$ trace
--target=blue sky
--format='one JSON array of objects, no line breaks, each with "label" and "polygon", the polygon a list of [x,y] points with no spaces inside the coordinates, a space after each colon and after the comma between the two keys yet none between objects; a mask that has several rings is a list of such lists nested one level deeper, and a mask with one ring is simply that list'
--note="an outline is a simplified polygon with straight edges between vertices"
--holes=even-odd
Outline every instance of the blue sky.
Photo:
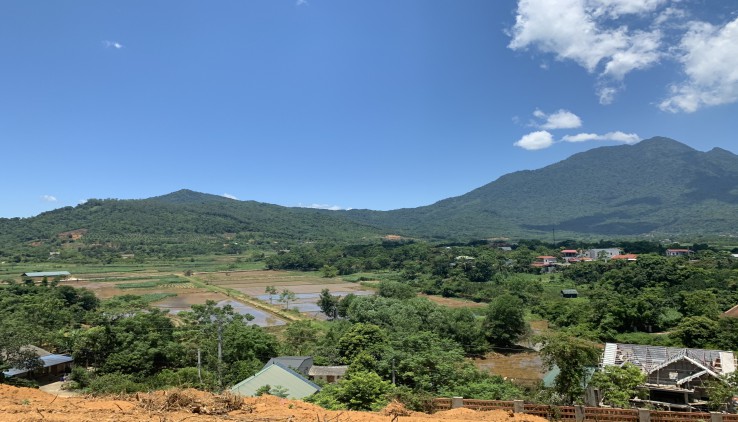
[{"label": "blue sky", "polygon": [[387,209],[421,206],[468,192],[512,171],[539,168],[593,147],[635,142],[654,136],[668,136],[703,151],[719,147],[738,153],[738,4],[716,0],[396,0],[70,1],[6,0],[0,3],[0,139],[5,183],[0,191],[0,217],[25,217],[92,198],[144,198],[186,189],[288,206]]}]

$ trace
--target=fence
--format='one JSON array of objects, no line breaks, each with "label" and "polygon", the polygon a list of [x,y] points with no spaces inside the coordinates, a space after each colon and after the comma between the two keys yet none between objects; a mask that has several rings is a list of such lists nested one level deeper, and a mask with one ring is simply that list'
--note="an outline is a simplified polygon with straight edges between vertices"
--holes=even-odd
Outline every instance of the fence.
[{"label": "fence", "polygon": [[514,401],[484,400],[464,399],[460,397],[452,398],[437,398],[433,400],[433,407],[435,411],[447,410],[462,407],[480,411],[495,410],[502,410],[539,416],[553,421],[600,422],[688,422],[692,421],[717,422],[738,422],[738,415],[734,414],[659,411],[644,409],[628,409],[575,406],[554,406],[535,404],[528,404],[518,400]]}]

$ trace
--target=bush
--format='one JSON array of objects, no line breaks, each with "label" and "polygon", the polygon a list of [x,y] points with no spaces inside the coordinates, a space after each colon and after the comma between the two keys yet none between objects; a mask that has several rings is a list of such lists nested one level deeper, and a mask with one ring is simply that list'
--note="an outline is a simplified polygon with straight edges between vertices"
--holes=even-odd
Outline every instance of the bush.
[{"label": "bush", "polygon": [[390,395],[390,399],[398,401],[411,410],[428,413],[434,412],[433,401],[435,394],[428,392],[418,391],[414,391],[410,388],[406,386],[398,386]]},{"label": "bush", "polygon": [[89,385],[89,389],[92,394],[102,395],[103,394],[117,394],[130,393],[147,390],[145,385],[135,381],[131,375],[116,373],[106,374],[92,379]]},{"label": "bush", "polygon": [[83,367],[76,366],[73,367],[69,377],[70,380],[76,383],[76,388],[87,388],[90,384],[90,373]]},{"label": "bush", "polygon": [[202,384],[196,367],[186,367],[177,370],[165,369],[160,372],[150,379],[149,384],[153,387],[159,389],[163,389],[175,387],[178,388],[195,388],[209,390],[215,390],[217,385],[216,377],[210,372],[203,369],[201,372],[202,376]]}]

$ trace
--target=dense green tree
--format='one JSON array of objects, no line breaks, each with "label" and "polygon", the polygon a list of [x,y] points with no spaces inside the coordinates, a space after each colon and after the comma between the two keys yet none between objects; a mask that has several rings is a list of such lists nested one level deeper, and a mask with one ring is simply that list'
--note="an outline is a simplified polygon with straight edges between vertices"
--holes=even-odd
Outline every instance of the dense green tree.
[{"label": "dense green tree", "polygon": [[316,322],[307,319],[292,322],[288,324],[284,332],[284,343],[287,354],[297,356],[312,355],[315,349],[320,342],[324,334]]},{"label": "dense green tree", "polygon": [[581,400],[584,389],[587,370],[597,364],[600,353],[593,343],[574,337],[570,337],[560,333],[556,333],[539,339],[542,344],[541,357],[545,365],[550,369],[557,367],[560,371],[554,381],[554,390],[563,397],[568,404]]},{"label": "dense green tree", "polygon": [[626,408],[630,406],[630,399],[637,397],[640,391],[638,387],[645,383],[646,376],[638,367],[629,363],[627,363],[621,367],[617,366],[607,366],[601,371],[594,373],[590,384],[599,389],[602,395],[602,403],[614,407]]},{"label": "dense green tree", "polygon": [[364,352],[376,358],[380,356],[388,342],[387,332],[375,324],[356,323],[338,340],[338,350],[340,355],[346,363],[350,363],[358,354]]},{"label": "dense green tree", "polygon": [[520,338],[526,334],[528,330],[528,326],[524,318],[524,308],[522,302],[518,297],[508,294],[504,294],[496,298],[491,302],[486,310],[483,325],[485,336],[491,345],[501,347],[509,347],[514,345]]},{"label": "dense green tree", "polygon": [[673,333],[675,337],[679,339],[684,346],[694,348],[706,348],[715,339],[718,326],[718,322],[712,319],[702,316],[693,316],[682,319],[676,328]]},{"label": "dense green tree", "polygon": [[379,284],[377,294],[382,297],[402,299],[410,299],[416,296],[416,290],[407,284],[389,280],[382,280]]},{"label": "dense green tree", "polygon": [[324,314],[330,318],[334,318],[337,317],[338,311],[338,306],[340,299],[339,297],[331,295],[330,290],[326,288],[321,290],[317,303],[318,306]]}]

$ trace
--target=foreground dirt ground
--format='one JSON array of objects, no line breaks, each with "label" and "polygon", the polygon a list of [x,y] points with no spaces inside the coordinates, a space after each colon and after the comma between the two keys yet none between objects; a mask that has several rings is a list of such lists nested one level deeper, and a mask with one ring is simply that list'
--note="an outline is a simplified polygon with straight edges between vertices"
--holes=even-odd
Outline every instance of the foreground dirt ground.
[{"label": "foreground dirt ground", "polygon": [[0,421],[78,422],[139,421],[174,422],[187,421],[314,422],[385,422],[395,420],[399,422],[468,421],[517,421],[542,422],[546,419],[528,415],[511,415],[504,411],[477,412],[469,409],[455,409],[436,413],[432,415],[407,411],[398,404],[391,405],[380,412],[329,411],[308,403],[269,396],[239,399],[231,396],[219,396],[193,390],[165,391],[127,396],[102,398],[80,397],[67,398],[50,395],[38,390],[0,385]]}]

